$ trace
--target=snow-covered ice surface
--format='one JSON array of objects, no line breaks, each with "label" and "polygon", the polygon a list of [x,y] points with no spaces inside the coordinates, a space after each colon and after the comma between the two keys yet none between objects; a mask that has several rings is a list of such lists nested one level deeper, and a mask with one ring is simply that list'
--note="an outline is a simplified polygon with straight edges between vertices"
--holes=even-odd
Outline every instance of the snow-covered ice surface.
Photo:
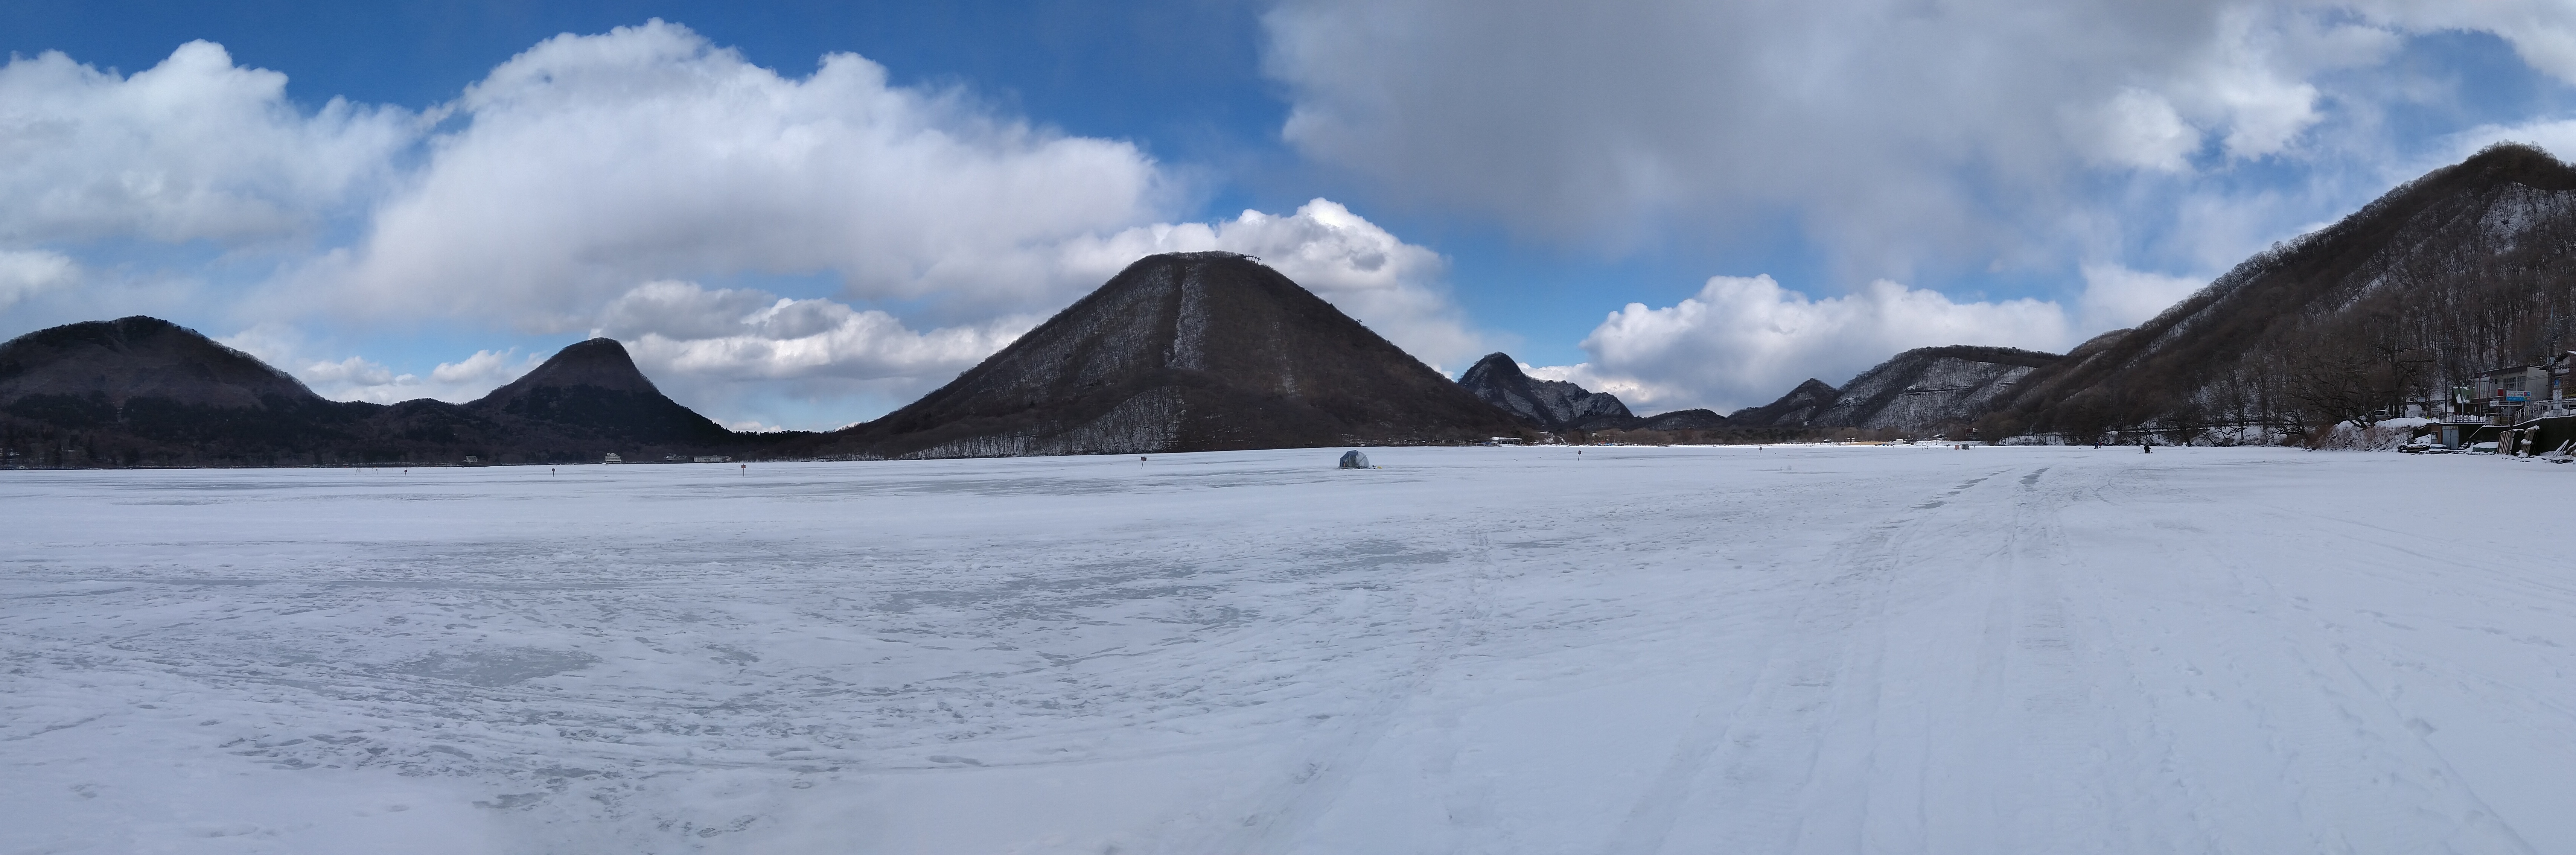
[{"label": "snow-covered ice surface", "polygon": [[812,465],[4,473],[0,481],[0,852],[1547,853],[2576,852],[2576,571],[2557,544],[2576,468],[2484,458],[2234,449],[1773,448],[1370,449],[1381,470],[1335,470],[1339,450]]}]

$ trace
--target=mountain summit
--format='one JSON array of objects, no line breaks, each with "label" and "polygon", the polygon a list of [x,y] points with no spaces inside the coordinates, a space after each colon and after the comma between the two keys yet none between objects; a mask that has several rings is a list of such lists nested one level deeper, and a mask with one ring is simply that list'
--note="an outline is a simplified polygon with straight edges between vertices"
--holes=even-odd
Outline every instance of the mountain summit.
[{"label": "mountain summit", "polygon": [[324,402],[299,381],[253,357],[170,322],[146,316],[133,316],[111,321],[82,322],[41,330],[0,344],[0,407],[32,398],[80,399],[118,408],[133,399],[153,399],[179,405],[237,409],[276,406],[290,407]]},{"label": "mountain summit", "polygon": [[734,439],[731,431],[663,395],[637,367],[624,347],[613,339],[595,338],[566,347],[530,373],[464,406],[476,413],[505,415],[595,432],[608,437],[654,444],[718,444]]},{"label": "mountain summit", "polygon": [[1545,430],[1556,431],[1587,427],[1624,426],[1633,419],[1631,411],[1614,395],[1604,392],[1591,392],[1572,382],[1534,379],[1528,376],[1509,355],[1498,352],[1485,356],[1463,373],[1457,382],[1478,398]]},{"label": "mountain summit", "polygon": [[1726,416],[1730,422],[1749,427],[1804,427],[1809,425],[1815,415],[1832,404],[1840,391],[1818,379],[1810,378],[1770,404],[1740,409]]},{"label": "mountain summit", "polygon": [[1217,450],[1369,444],[1456,444],[1524,432],[1508,417],[1277,272],[1247,256],[1218,252],[1155,255],[1137,261],[1090,294],[945,386],[900,410],[842,433],[830,447],[891,457],[953,457]]}]

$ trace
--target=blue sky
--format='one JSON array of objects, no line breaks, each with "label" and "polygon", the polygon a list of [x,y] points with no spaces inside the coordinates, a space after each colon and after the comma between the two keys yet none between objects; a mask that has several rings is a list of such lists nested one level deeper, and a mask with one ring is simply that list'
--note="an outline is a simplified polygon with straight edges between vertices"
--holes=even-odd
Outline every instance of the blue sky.
[{"label": "blue sky", "polygon": [[471,397],[593,332],[619,337],[675,396],[729,423],[825,428],[873,416],[937,385],[1143,252],[1224,247],[1261,255],[1429,362],[1454,372],[1490,348],[1654,410],[1758,404],[1810,375],[1835,383],[1904,347],[1969,342],[2057,349],[2147,316],[2254,250],[2331,220],[2398,182],[2505,138],[2569,152],[2576,139],[2576,10],[2557,4],[2074,2],[2040,15],[2014,3],[1837,0],[1796,6],[1188,1],[1155,3],[0,4],[0,150],[23,153],[0,176],[23,210],[0,219],[0,335],[132,312],[169,316],[270,359],[335,398]]}]

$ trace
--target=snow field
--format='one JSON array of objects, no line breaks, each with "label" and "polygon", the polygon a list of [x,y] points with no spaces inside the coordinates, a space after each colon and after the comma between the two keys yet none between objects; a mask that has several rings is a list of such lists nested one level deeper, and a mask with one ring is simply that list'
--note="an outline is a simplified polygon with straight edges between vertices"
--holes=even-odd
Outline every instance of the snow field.
[{"label": "snow field", "polygon": [[2547,546],[2576,468],[2480,458],[2240,449],[1627,448],[1369,449],[1380,470],[1333,470],[1340,450],[804,465],[6,473],[0,481],[12,534],[0,552],[0,852],[2543,852],[2576,849],[2575,572]]}]

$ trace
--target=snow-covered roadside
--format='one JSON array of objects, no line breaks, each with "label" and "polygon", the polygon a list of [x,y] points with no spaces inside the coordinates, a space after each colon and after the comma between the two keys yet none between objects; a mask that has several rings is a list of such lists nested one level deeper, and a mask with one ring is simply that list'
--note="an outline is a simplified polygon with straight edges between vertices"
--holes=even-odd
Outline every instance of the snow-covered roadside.
[{"label": "snow-covered roadside", "polygon": [[2534,546],[2576,469],[2496,460],[2245,449],[1616,448],[1370,449],[1381,470],[1335,471],[1336,451],[733,467],[10,473],[0,478],[13,532],[0,557],[0,852],[645,852],[2164,851],[2550,851],[2576,846],[2576,824],[2557,803],[2576,787],[2576,578]]}]

